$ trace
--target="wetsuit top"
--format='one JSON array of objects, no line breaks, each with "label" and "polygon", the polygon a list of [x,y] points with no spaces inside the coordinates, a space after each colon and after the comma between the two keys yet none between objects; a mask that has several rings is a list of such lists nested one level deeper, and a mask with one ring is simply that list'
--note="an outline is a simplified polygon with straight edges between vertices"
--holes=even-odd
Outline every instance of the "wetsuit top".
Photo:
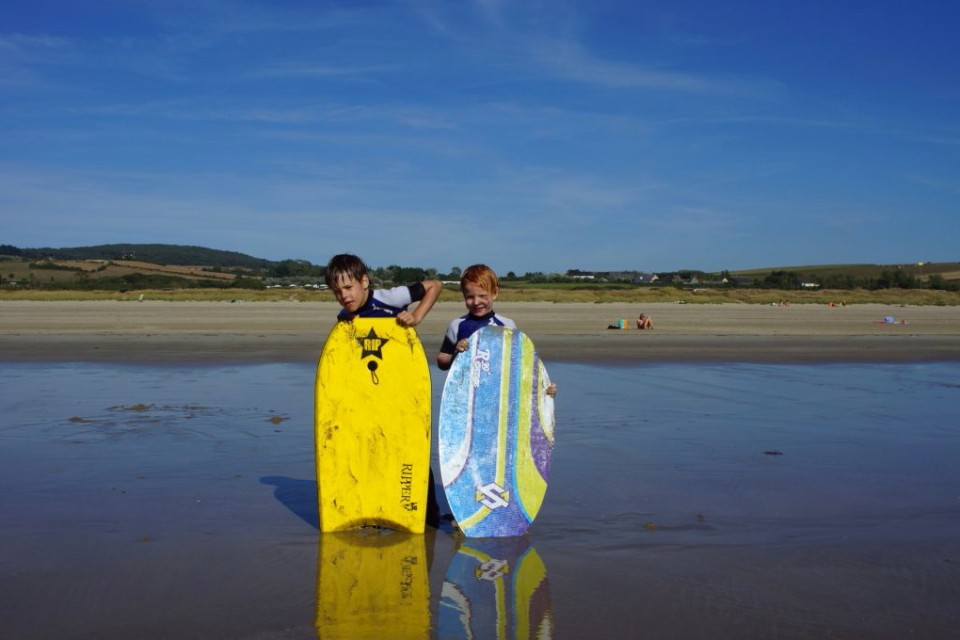
[{"label": "wetsuit top", "polygon": [[463,339],[468,338],[479,329],[485,326],[503,326],[516,329],[516,325],[513,320],[500,315],[492,311],[481,317],[477,317],[468,314],[454,320],[448,325],[440,352],[455,355],[456,353],[456,343]]},{"label": "wetsuit top", "polygon": [[425,294],[425,287],[419,282],[408,286],[400,286],[389,289],[380,289],[372,290],[363,306],[355,313],[349,313],[344,309],[340,311],[337,317],[338,320],[351,320],[355,317],[376,318],[385,318],[394,317],[400,312],[407,309],[410,304],[422,300]]}]

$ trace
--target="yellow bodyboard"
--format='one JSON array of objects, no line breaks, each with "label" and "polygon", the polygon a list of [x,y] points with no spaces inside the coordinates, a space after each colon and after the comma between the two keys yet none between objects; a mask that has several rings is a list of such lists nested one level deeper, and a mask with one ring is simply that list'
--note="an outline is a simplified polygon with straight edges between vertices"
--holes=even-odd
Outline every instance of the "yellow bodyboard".
[{"label": "yellow bodyboard", "polygon": [[340,531],[368,526],[378,526],[416,533],[424,532],[430,457],[431,418],[430,375],[425,353],[415,329],[400,327],[393,318],[358,318],[351,321],[338,321],[328,336],[318,363],[315,393],[315,438],[320,528],[322,532]]}]

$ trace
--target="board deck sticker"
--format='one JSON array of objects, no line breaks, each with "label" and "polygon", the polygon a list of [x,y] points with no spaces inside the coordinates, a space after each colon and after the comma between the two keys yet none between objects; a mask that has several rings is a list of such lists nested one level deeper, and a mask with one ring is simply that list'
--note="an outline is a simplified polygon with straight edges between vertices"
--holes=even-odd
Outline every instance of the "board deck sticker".
[{"label": "board deck sticker", "polygon": [[320,530],[327,532],[374,526],[418,533],[424,532],[430,457],[431,418],[430,373],[422,345],[414,329],[401,327],[393,318],[359,319],[337,322],[327,338],[318,363],[315,391],[315,439]]},{"label": "board deck sticker", "polygon": [[554,440],[554,399],[546,393],[550,380],[531,340],[519,330],[502,327],[485,327],[470,336],[468,349],[455,358],[447,376],[440,405],[438,451],[444,492],[458,526],[467,537],[498,537],[524,535],[539,511],[546,493]]},{"label": "board deck sticker", "polygon": [[525,537],[472,539],[461,542],[447,569],[442,589],[438,620],[439,637],[460,638],[499,638],[536,639],[553,637],[553,613],[545,564]]},{"label": "board deck sticker", "polygon": [[316,599],[316,626],[319,636],[325,640],[341,639],[350,640],[393,638],[429,638],[430,609],[429,569],[424,535],[388,530],[362,529],[346,532],[321,534],[319,538]]}]

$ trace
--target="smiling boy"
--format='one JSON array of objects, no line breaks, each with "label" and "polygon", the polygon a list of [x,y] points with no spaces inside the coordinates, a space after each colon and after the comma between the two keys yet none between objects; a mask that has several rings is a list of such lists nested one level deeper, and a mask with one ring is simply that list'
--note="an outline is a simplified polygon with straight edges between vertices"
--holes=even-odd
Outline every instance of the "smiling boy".
[{"label": "smiling boy", "polygon": [[469,313],[450,322],[437,358],[438,367],[442,370],[448,370],[457,354],[466,350],[470,336],[484,326],[503,326],[516,329],[514,321],[498,314],[494,311],[493,304],[499,293],[498,279],[494,271],[484,264],[477,264],[466,268],[462,273],[460,283],[465,305]]}]

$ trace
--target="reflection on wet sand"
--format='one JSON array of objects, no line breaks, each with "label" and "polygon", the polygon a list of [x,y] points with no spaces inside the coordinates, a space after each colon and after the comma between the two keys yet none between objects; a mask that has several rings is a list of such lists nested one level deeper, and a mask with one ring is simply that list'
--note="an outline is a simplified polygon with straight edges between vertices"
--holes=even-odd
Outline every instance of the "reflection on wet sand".
[{"label": "reflection on wet sand", "polygon": [[[500,601],[472,596],[481,585],[453,578],[467,546],[496,560],[506,557],[477,546],[481,539],[458,542],[447,526],[408,539],[427,567],[418,572],[413,637],[460,637],[513,633],[519,620],[535,620],[524,627],[571,638],[617,638],[629,629],[644,637],[733,639],[752,638],[956,639],[960,585],[960,443],[956,426],[960,373],[957,363],[888,366],[674,365],[638,369],[556,364],[550,372],[563,390],[564,425],[547,499],[531,539],[549,567],[549,608],[534,587],[526,587],[529,614],[516,615],[516,575],[529,570],[510,561]],[[317,596],[338,580],[332,554],[318,591],[317,556],[335,549],[319,549],[312,421],[312,366],[158,367],[66,363],[0,366],[0,637],[22,640],[316,637],[319,614],[335,611],[321,637],[359,636],[334,625],[351,611],[346,586],[321,607]],[[388,564],[357,589],[388,593],[390,571],[396,602],[400,567]],[[352,611],[372,619],[376,609],[357,604]],[[355,556],[382,551],[339,545]],[[358,574],[345,556],[342,580]],[[395,637],[387,621],[375,636]]]},{"label": "reflection on wet sand", "polygon": [[[436,532],[421,535],[382,529],[367,528],[349,532],[323,533],[318,535],[316,606],[315,624],[318,636],[323,639],[404,638],[449,638],[544,639],[553,637],[554,621],[545,564],[526,537],[460,540],[448,562],[439,561],[433,566],[434,545],[441,546]],[[433,611],[431,616],[430,572],[435,575]]]},{"label": "reflection on wet sand", "polygon": [[472,539],[461,542],[448,567],[443,585],[438,616],[438,638],[495,638],[500,639],[553,638],[553,617],[545,564],[525,537],[503,538]]},{"label": "reflection on wet sand", "polygon": [[318,556],[316,626],[320,639],[353,639],[393,637],[400,638],[427,638],[430,628],[428,562],[424,535],[369,528],[349,532],[320,534]]}]

